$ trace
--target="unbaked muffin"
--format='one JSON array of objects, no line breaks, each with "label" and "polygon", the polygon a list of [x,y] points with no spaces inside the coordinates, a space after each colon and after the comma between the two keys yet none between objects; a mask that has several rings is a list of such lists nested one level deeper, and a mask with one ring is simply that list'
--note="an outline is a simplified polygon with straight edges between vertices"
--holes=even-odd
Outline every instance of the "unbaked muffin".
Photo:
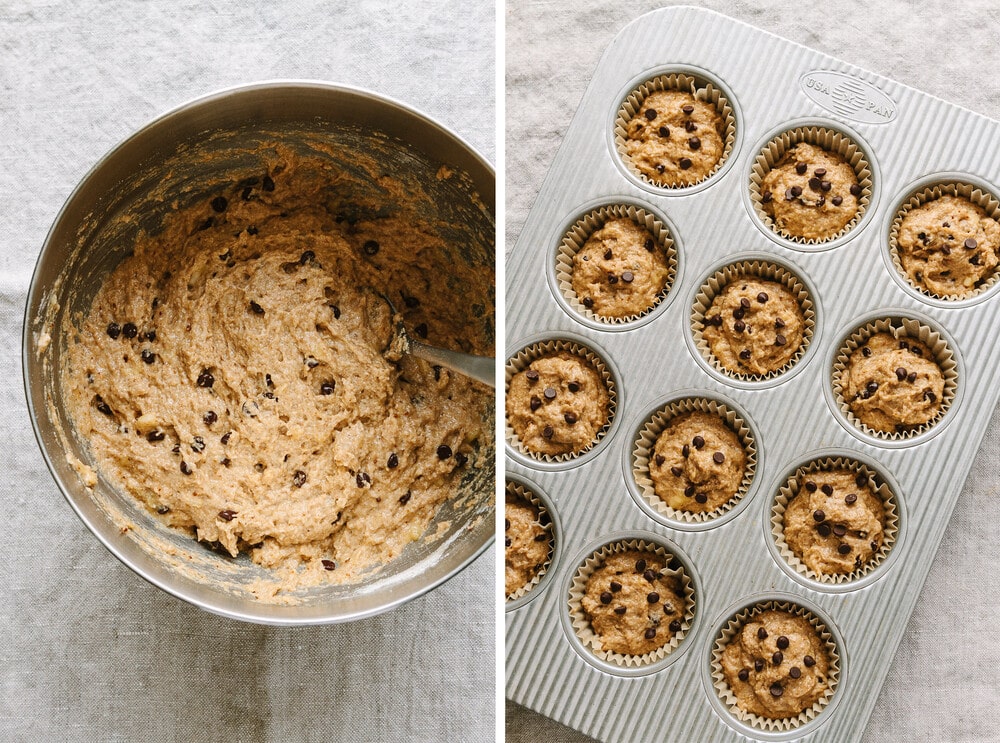
[{"label": "unbaked muffin", "polygon": [[712,173],[724,154],[724,121],[716,107],[709,103],[697,99],[692,93],[678,90],[654,91],[644,99],[637,113],[626,125],[625,152],[632,165],[653,184],[669,187],[681,187],[698,183]]},{"label": "unbaked muffin", "polygon": [[609,420],[610,395],[600,372],[585,357],[565,351],[559,351],[535,359],[525,368],[513,375],[508,386],[506,404],[507,419],[521,446],[529,452],[551,456],[580,453],[592,446]]},{"label": "unbaked muffin", "polygon": [[710,512],[720,507],[736,495],[743,481],[747,458],[739,438],[718,415],[700,411],[695,411],[674,417],[658,436],[649,463],[649,473],[657,496],[669,506],[677,510],[693,512]]},{"label": "unbaked muffin", "polygon": [[552,548],[551,533],[544,523],[538,507],[513,490],[509,482],[505,498],[505,595],[510,596],[520,591],[532,581],[544,568],[549,561]]},{"label": "unbaked muffin", "polygon": [[793,553],[811,570],[822,575],[849,574],[869,564],[882,547],[884,537],[885,509],[882,498],[876,493],[868,475],[846,469],[835,469],[804,474],[799,480],[799,492],[787,504],[783,520],[784,540]]},{"label": "unbaked muffin", "polygon": [[760,187],[762,207],[779,231],[798,238],[820,240],[833,238],[854,219],[858,212],[862,190],[853,167],[838,154],[808,143],[802,142],[790,148],[778,162],[765,175]]},{"label": "unbaked muffin", "polygon": [[627,217],[608,220],[602,227],[591,234],[573,258],[572,285],[578,299],[585,307],[601,318],[627,318],[640,315],[655,306],[665,293],[670,275],[669,259],[665,250],[649,231]]},{"label": "unbaked muffin", "polygon": [[705,313],[702,335],[711,353],[721,366],[732,373],[756,376],[763,376],[781,369],[795,357],[802,345],[806,328],[803,310],[796,296],[782,283],[751,277],[740,277],[730,282],[715,295],[709,308]]},{"label": "unbaked muffin", "polygon": [[900,263],[913,284],[924,291],[944,297],[963,297],[971,294],[995,273],[1000,257],[1000,225],[979,206],[961,196],[945,195],[909,210],[900,222],[896,244]]},{"label": "unbaked muffin", "polygon": [[855,417],[868,428],[882,433],[903,432],[917,429],[935,419],[941,411],[945,384],[944,375],[931,350],[918,339],[907,336],[899,338],[888,332],[881,332],[873,335],[850,354],[841,378],[842,396]]},{"label": "unbaked muffin", "polygon": [[770,609],[752,615],[724,648],[721,661],[724,677],[736,699],[737,706],[744,711],[764,718],[779,719],[795,717],[811,707],[823,697],[829,687],[830,658],[825,643],[807,618],[787,611]]},{"label": "unbaked muffin", "polygon": [[581,604],[593,630],[604,650],[625,655],[644,655],[665,646],[681,628],[686,611],[686,602],[682,580],[672,572],[663,573],[668,566],[668,559],[651,551],[628,550],[609,554],[602,565],[589,576]]}]

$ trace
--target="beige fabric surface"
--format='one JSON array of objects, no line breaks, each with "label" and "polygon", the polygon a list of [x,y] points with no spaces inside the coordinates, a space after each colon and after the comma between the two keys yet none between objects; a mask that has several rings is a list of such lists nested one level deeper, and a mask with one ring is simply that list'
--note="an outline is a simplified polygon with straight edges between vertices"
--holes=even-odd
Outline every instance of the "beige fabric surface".
[{"label": "beige fabric surface", "polygon": [[[998,739],[1000,692],[996,670],[1000,665],[1000,643],[994,626],[999,600],[996,545],[1000,520],[1000,416],[995,412],[985,442],[975,458],[973,467],[862,741],[873,743],[885,741],[982,741]],[[988,0],[961,0],[947,5],[918,1],[805,0],[801,2],[704,0],[696,3],[1000,120],[1000,9]],[[562,2],[506,3],[506,144],[507,184],[506,247],[511,250],[602,52],[622,27],[641,14],[674,3],[651,0],[583,0],[573,3]],[[505,729],[508,743],[579,743],[590,739],[508,701]],[[673,741],[667,730],[662,740]]]}]

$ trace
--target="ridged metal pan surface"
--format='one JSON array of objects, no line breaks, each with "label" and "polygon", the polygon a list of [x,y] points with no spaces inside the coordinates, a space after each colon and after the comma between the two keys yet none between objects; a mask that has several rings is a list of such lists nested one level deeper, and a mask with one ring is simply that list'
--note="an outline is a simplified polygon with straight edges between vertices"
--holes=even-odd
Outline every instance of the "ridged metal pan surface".
[{"label": "ridged metal pan surface", "polygon": [[[506,614],[506,695],[513,701],[604,741],[860,740],[1000,393],[993,374],[1000,364],[1000,345],[995,342],[1000,305],[996,290],[967,301],[950,303],[922,297],[900,278],[887,255],[889,225],[904,197],[931,180],[964,179],[997,194],[1000,181],[1000,123],[713,12],[682,6],[656,11],[635,20],[618,35],[603,55],[516,244],[507,265],[507,356],[542,338],[569,338],[588,344],[616,367],[620,387],[616,421],[598,452],[575,466],[538,466],[507,448],[506,471],[536,483],[557,511],[563,530],[555,561],[557,572],[533,599]],[[652,534],[677,547],[697,579],[697,616],[672,662],[644,675],[622,674],[586,658],[570,635],[566,588],[589,547],[632,534]],[[734,721],[717,701],[706,672],[719,624],[743,605],[769,599],[794,601],[816,611],[837,635],[843,668],[833,704],[812,724],[787,734],[757,731]],[[637,428],[662,400],[693,390],[738,404],[757,434],[758,458],[755,482],[737,514],[712,528],[687,529],[653,517],[629,491],[625,461]],[[849,456],[872,465],[891,480],[902,504],[903,524],[891,558],[875,578],[832,590],[795,577],[774,553],[768,526],[774,494],[795,467],[817,456]],[[874,317],[911,316],[943,332],[960,360],[958,394],[948,415],[926,435],[902,442],[885,442],[860,434],[835,410],[829,381],[837,346],[852,330]],[[789,267],[814,290],[816,325],[811,351],[788,377],[766,386],[734,383],[708,369],[691,342],[691,306],[700,285],[719,265],[751,256]],[[572,313],[553,279],[556,250],[566,231],[581,214],[608,202],[635,204],[664,217],[676,231],[680,267],[668,305],[643,323],[603,328]],[[830,126],[856,137],[872,161],[875,183],[868,215],[855,230],[828,246],[796,247],[772,234],[753,216],[748,187],[752,161],[774,133],[804,124]],[[620,102],[637,84],[671,70],[699,74],[722,85],[735,105],[738,127],[731,162],[702,186],[670,192],[644,184],[626,171],[614,148],[612,129]]]}]

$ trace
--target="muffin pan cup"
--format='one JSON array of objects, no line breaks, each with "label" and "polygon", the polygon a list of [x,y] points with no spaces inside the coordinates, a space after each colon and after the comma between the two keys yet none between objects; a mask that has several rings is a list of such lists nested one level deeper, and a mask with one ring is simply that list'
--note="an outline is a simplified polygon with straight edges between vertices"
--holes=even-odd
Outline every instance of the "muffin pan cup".
[{"label": "muffin pan cup", "polygon": [[[506,694],[510,699],[602,741],[759,740],[845,741],[861,738],[908,622],[1000,394],[993,377],[1000,361],[994,330],[1000,323],[1000,294],[992,286],[968,301],[947,302],[922,295],[901,279],[889,256],[890,223],[910,195],[945,179],[1000,194],[1000,124],[843,62],[698,7],[672,7],[651,12],[626,25],[602,57],[506,265],[508,350],[512,354],[534,342],[568,338],[596,352],[612,372],[618,393],[614,419],[605,436],[587,453],[564,463],[546,463],[506,448],[506,470],[534,478],[560,512],[563,551],[548,589],[506,615]],[[626,535],[670,546],[694,578],[697,606],[691,630],[661,664],[638,665],[639,673],[596,657],[572,629],[569,586],[577,570],[594,551]],[[820,713],[788,730],[766,728],[736,717],[711,682],[712,650],[725,622],[744,609],[771,600],[808,608],[832,634],[840,657],[840,674],[833,697]],[[778,492],[800,465],[827,458],[857,461],[882,476],[897,499],[897,538],[871,571],[838,584],[802,575],[782,557],[772,528]],[[636,442],[656,412],[686,395],[724,403],[750,424],[757,450],[754,478],[745,496],[716,519],[690,524],[663,516],[643,495],[634,475]],[[568,228],[589,208],[626,202],[669,221],[680,269],[665,303],[636,323],[606,328],[570,311],[553,281],[555,256]],[[724,166],[696,188],[658,189],[628,173],[614,144],[621,101],[643,82],[677,70],[699,70],[738,104],[734,147]],[[784,267],[802,282],[813,305],[812,337],[802,357],[775,378],[754,381],[724,374],[703,357],[695,338],[695,301],[707,280],[722,268],[745,261]],[[764,147],[778,135],[805,127],[837,131],[857,146],[870,170],[870,198],[859,222],[832,241],[809,244],[790,241],[762,223],[752,204],[751,172]],[[836,400],[833,378],[839,355],[855,331],[883,320],[929,342],[947,368],[949,403],[939,420],[913,434],[877,436],[850,422]],[[969,137],[947,136],[939,122],[949,121],[949,131],[969,132]]]},{"label": "muffin pan cup", "polygon": [[547,559],[526,584],[519,589],[505,596],[506,610],[516,609],[529,601],[547,584],[553,568],[557,552],[560,548],[561,532],[556,512],[547,502],[547,498],[538,488],[522,478],[515,477],[506,479],[505,495],[512,495],[534,506],[538,511],[538,519],[549,538],[549,551]]}]

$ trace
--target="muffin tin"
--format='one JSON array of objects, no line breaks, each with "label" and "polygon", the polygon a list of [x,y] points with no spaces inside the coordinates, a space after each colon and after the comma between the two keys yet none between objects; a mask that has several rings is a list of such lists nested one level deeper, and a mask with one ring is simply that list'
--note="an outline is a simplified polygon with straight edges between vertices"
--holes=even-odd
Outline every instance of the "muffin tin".
[{"label": "muffin tin", "polygon": [[[627,25],[605,52],[512,253],[507,269],[507,358],[534,344],[563,340],[591,350],[605,362],[616,385],[615,417],[598,444],[583,455],[546,463],[507,444],[506,469],[542,490],[561,526],[547,580],[534,588],[532,600],[508,606],[506,636],[507,697],[601,740],[778,740],[839,741],[860,739],[1000,393],[990,376],[1000,364],[994,329],[1000,317],[995,281],[967,300],[947,301],[918,292],[899,273],[890,248],[894,220],[905,203],[935,184],[969,184],[995,200],[1000,192],[1000,123],[709,11],[681,6],[652,12]],[[690,580],[695,610],[683,637],[660,664],[620,666],[598,657],[582,643],[572,621],[571,592],[574,577],[588,557],[607,545],[634,540],[657,544],[678,559]],[[749,608],[771,604],[792,605],[819,619],[836,648],[839,678],[829,703],[810,720],[791,725],[761,725],[733,714],[713,678],[713,655],[724,628]],[[777,543],[772,517],[779,493],[795,470],[811,461],[847,460],[878,474],[895,498],[896,531],[891,548],[865,575],[846,581],[818,581],[790,566]],[[690,523],[663,515],[645,498],[634,478],[636,439],[656,410],[681,397],[714,401],[736,412],[753,433],[756,469],[743,497],[719,517]],[[765,262],[791,272],[810,295],[814,325],[809,345],[789,369],[764,380],[723,374],[702,356],[696,336],[697,304],[705,282],[722,267],[747,261]],[[638,322],[596,323],[570,306],[556,277],[562,240],[581,217],[604,206],[640,209],[668,227],[677,255],[676,274],[666,298]],[[736,123],[732,149],[715,173],[693,187],[666,189],[637,178],[618,153],[615,128],[622,104],[647,81],[679,73],[723,91]],[[754,168],[766,145],[784,132],[813,128],[849,137],[863,155],[869,177],[864,212],[848,230],[827,242],[797,242],[777,234],[760,217],[754,195]],[[951,355],[949,406],[938,420],[911,435],[876,436],[846,417],[832,385],[838,357],[857,331],[883,319],[904,333],[932,333]]]}]

